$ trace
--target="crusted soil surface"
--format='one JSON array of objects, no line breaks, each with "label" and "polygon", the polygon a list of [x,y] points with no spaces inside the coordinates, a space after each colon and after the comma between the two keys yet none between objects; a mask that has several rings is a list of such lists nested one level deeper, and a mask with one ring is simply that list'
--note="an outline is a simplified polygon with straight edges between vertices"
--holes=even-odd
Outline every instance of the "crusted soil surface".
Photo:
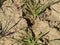
[{"label": "crusted soil surface", "polygon": [[[22,11],[22,7],[21,6],[22,5],[22,0],[7,0],[3,2],[2,6],[0,7],[0,23],[2,24],[2,30],[4,28],[5,30],[8,30],[6,31],[7,34],[11,32],[14,32],[14,33],[12,33],[7,36],[6,36],[0,39],[0,45],[22,45],[22,43],[18,42],[18,43],[16,43],[16,40],[14,40],[14,39],[22,40],[23,37],[25,37],[26,34],[26,32],[23,31],[26,30],[27,28],[31,28],[33,31],[36,37],[38,34],[42,32],[42,33],[45,33],[49,31],[49,33],[46,36],[43,37],[48,39],[50,42],[48,42],[48,45],[60,45],[60,40],[55,40],[55,41],[53,41],[54,39],[60,39],[60,3],[57,3],[51,6],[50,6],[50,8],[48,8],[42,13],[36,19],[34,24],[32,24],[32,19],[30,20],[29,16],[26,16],[24,18],[23,11]],[[56,2],[57,0],[41,0],[41,4],[43,4],[48,2]],[[11,39],[11,38],[14,38],[14,39]],[[1,25],[0,26],[1,27]],[[36,0],[37,1],[37,0]],[[6,26],[6,27],[5,26]],[[4,28],[5,27],[5,28]],[[1,30],[1,29],[0,30]]]}]

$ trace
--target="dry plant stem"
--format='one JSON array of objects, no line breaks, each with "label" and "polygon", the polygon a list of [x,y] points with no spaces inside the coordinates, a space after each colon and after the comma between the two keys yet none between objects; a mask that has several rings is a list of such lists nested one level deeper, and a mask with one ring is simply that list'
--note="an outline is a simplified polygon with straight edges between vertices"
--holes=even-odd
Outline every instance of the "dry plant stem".
[{"label": "dry plant stem", "polygon": [[[11,29],[18,24],[21,19],[20,19],[12,26],[8,29],[9,25],[10,24],[12,19],[11,18],[9,22],[8,20],[8,22],[5,26],[5,27],[1,29],[1,35],[0,33],[1,37],[0,38],[7,36],[11,34],[15,33],[15,31],[13,32],[9,32],[10,28]],[[0,23],[1,23],[1,22],[0,21]]]},{"label": "dry plant stem", "polygon": [[9,30],[5,32],[8,33],[8,31],[18,24],[21,19],[19,19],[12,27],[8,29]]}]

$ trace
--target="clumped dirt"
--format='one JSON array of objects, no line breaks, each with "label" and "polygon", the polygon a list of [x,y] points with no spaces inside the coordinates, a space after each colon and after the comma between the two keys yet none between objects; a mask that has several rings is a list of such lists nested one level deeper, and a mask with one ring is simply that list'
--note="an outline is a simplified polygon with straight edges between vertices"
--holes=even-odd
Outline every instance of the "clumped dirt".
[{"label": "clumped dirt", "polygon": [[[51,41],[55,39],[60,39],[60,3],[57,3],[46,9],[43,13],[40,14],[36,19],[34,22],[36,23],[32,24],[33,23],[32,19],[29,18],[29,16],[23,15],[22,7],[21,6],[22,5],[22,0],[7,0],[3,2],[2,6],[0,7],[0,21],[2,23],[2,30],[5,26],[8,26],[5,28],[7,31],[8,34],[9,32],[15,32],[13,34],[11,34],[0,39],[0,45],[21,45],[20,41],[19,43],[16,43],[16,41],[10,38],[15,38],[15,39],[22,40],[23,37],[25,37],[26,34],[26,32],[24,32],[25,29],[30,28],[33,30],[34,33],[35,33],[35,36],[37,36],[37,35],[42,32],[42,33],[45,33],[49,31],[49,33],[46,36],[43,37],[48,39],[50,42],[48,42],[48,45],[60,45],[60,41],[59,40]],[[54,2],[58,0],[41,0],[41,4],[43,4],[48,2]],[[32,18],[34,18],[31,16]],[[8,31],[10,31],[8,32]],[[25,16],[25,17],[24,17]],[[9,24],[8,23],[9,23]],[[8,25],[7,24],[8,24]],[[7,28],[7,29],[6,28]]]}]

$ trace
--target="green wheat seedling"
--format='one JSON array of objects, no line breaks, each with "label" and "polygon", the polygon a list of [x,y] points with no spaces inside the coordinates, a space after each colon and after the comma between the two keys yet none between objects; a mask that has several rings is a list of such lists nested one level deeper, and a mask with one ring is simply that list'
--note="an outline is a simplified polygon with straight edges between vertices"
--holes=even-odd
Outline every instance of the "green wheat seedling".
[{"label": "green wheat seedling", "polygon": [[[49,31],[43,34],[43,33],[38,34],[36,38],[35,35],[33,31],[31,30],[25,30],[26,34],[27,34],[25,38],[24,36],[21,41],[21,39],[10,38],[16,42],[14,43],[18,43],[24,45],[46,45],[41,42],[37,42],[42,40],[39,39],[43,39],[45,35],[46,35],[50,32]],[[22,34],[22,36],[23,36],[23,35]]]},{"label": "green wheat seedling", "polygon": [[26,12],[33,15],[34,19],[35,18],[47,8],[56,3],[60,2],[60,0],[56,2],[50,2],[52,3],[49,2],[43,5],[41,5],[39,0],[37,0],[38,2],[37,4],[36,0],[23,0],[25,1],[23,7],[23,9],[26,15]]},{"label": "green wheat seedling", "polygon": [[44,45],[41,43],[37,41],[42,38],[47,34],[49,33],[49,31],[44,34],[41,33],[36,37],[33,36],[33,33],[29,33],[27,30],[27,38],[25,39],[23,39],[23,45]]},{"label": "green wheat seedling", "polygon": [[[20,39],[11,38],[13,41],[15,41],[15,43],[22,44],[22,45],[48,45],[51,41],[56,41],[56,40],[59,40],[60,41],[60,38],[59,39],[53,39],[51,40],[44,38],[44,36],[46,36],[50,31],[47,32],[43,34],[43,33],[41,33],[37,35],[36,38],[34,32],[33,32],[31,30],[30,31],[26,30],[26,34],[28,35],[25,37],[22,38],[22,40]],[[41,39],[43,40],[43,42],[40,40]],[[43,40],[43,38],[46,40]],[[40,41],[39,43],[38,41]],[[31,31],[31,32],[30,32]],[[47,43],[46,43],[47,42]]]}]

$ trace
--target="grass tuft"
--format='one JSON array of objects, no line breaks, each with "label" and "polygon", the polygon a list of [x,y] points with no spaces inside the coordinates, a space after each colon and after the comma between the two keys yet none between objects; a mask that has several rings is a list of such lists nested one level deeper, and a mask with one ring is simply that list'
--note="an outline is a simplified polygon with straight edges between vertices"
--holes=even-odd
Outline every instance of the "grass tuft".
[{"label": "grass tuft", "polygon": [[33,15],[34,19],[47,8],[56,3],[60,2],[60,0],[59,0],[56,2],[49,2],[46,4],[42,5],[40,4],[40,0],[37,0],[38,2],[37,4],[36,0],[28,0],[24,0],[23,10],[25,13],[26,15],[26,12]]}]

